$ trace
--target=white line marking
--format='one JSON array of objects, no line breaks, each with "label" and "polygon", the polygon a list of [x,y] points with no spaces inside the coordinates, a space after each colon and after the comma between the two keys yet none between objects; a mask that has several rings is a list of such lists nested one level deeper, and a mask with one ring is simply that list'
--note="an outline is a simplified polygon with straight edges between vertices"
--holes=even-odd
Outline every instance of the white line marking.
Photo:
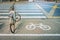
[{"label": "white line marking", "polygon": [[44,16],[21,16],[21,18],[47,18]]},{"label": "white line marking", "polygon": [[48,15],[46,11],[41,7],[39,7],[41,6],[36,3],[36,6],[43,11],[43,12],[46,16],[47,18],[48,16]]},{"label": "white line marking", "polygon": [[0,16],[0,18],[10,18],[7,16]]},{"label": "white line marking", "polygon": [[[21,18],[47,18],[44,16],[21,16]],[[0,16],[0,18],[10,18],[7,16]]]},{"label": "white line marking", "polygon": [[36,24],[32,23],[28,23],[30,24],[26,25],[26,29],[29,30],[35,30],[37,27],[43,30],[48,31],[46,30],[51,30],[51,27],[48,25],[46,25],[42,23]]},{"label": "white line marking", "polygon": [[[17,13],[20,14],[44,14],[42,13]],[[0,13],[0,15],[3,14],[10,14],[8,13]]]},{"label": "white line marking", "polygon": [[0,36],[60,36],[60,34],[0,34]]},{"label": "white line marking", "polygon": [[20,14],[44,14],[42,13],[17,13]]}]

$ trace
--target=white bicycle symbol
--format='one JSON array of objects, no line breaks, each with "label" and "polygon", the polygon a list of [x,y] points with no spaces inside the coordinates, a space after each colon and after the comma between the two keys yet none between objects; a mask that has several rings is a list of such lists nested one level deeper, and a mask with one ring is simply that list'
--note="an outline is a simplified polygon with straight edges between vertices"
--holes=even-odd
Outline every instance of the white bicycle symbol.
[{"label": "white bicycle symbol", "polygon": [[38,27],[42,29],[43,30],[50,30],[52,28],[48,25],[45,25],[41,23],[37,24],[30,23],[29,25],[26,25],[26,29],[29,30],[33,30],[37,28],[35,27]]}]

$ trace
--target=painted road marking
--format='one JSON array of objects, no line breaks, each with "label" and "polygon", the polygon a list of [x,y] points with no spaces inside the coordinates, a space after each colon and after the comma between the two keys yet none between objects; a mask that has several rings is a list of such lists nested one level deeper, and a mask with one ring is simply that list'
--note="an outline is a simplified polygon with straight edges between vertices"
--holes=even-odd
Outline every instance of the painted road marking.
[{"label": "painted road marking", "polygon": [[[42,13],[17,13],[20,14],[44,14]],[[3,14],[9,15],[8,14],[10,13],[0,13],[0,15]]]},{"label": "painted road marking", "polygon": [[0,34],[0,36],[60,36],[60,34]]},{"label": "painted road marking", "polygon": [[38,27],[43,30],[47,30],[45,31],[50,30],[51,30],[51,27],[48,25],[43,24],[43,23],[36,24],[32,23],[29,23],[28,26],[27,24],[25,28],[28,30],[35,30],[36,28],[37,27]]},{"label": "painted road marking", "polygon": [[[44,16],[21,16],[21,18],[47,18]],[[0,16],[0,18],[10,18],[7,16]]]},{"label": "painted road marking", "polygon": [[[46,18],[43,14],[44,13],[17,13],[21,15],[22,14],[30,14],[28,15],[33,14],[31,15],[36,14],[34,15],[39,14],[36,16],[21,16],[21,18]],[[10,18],[7,16],[0,16],[0,18]],[[9,15],[9,13],[0,13],[0,15],[5,15],[3,14]],[[43,15],[44,16],[37,16],[39,15]]]}]

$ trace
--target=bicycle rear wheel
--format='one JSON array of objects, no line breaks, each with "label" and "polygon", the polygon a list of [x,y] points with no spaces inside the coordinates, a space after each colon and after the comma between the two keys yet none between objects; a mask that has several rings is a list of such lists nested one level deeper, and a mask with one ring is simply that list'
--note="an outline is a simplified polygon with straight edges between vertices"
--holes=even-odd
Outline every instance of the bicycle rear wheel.
[{"label": "bicycle rear wheel", "polygon": [[10,29],[11,33],[15,33],[15,22],[14,24],[10,24]]}]

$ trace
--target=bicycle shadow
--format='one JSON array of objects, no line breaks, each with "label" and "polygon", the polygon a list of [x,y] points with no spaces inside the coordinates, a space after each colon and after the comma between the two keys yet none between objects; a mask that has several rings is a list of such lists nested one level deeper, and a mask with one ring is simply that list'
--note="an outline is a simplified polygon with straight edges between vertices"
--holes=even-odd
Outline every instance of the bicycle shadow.
[{"label": "bicycle shadow", "polygon": [[21,22],[20,24],[20,21],[16,27],[15,32],[16,33],[18,33],[18,30],[20,30],[24,24],[23,23],[25,22]]}]

